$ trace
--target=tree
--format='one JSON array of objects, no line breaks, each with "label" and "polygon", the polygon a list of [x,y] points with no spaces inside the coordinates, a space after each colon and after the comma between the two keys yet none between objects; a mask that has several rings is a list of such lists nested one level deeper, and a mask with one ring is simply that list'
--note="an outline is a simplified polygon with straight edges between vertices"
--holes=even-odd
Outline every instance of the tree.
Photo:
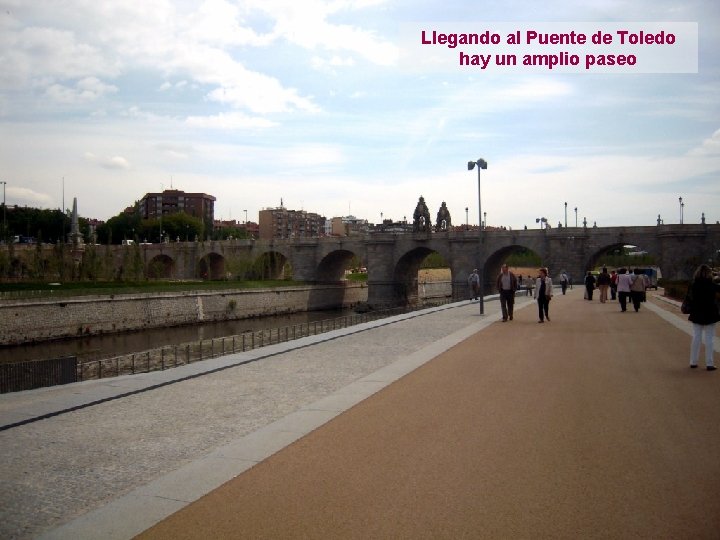
[{"label": "tree", "polygon": [[171,240],[175,240],[178,238],[182,241],[193,241],[196,236],[203,239],[204,226],[202,220],[191,216],[183,212],[179,212],[172,214],[163,216],[161,224],[159,219],[143,220],[142,225],[145,237],[155,239],[159,238],[160,230],[160,225],[165,235]]},{"label": "tree", "polygon": [[113,243],[120,244],[122,240],[135,240],[142,232],[141,219],[139,209],[139,205],[136,201],[134,211],[130,213],[123,212],[111,218],[105,223],[97,227],[98,243],[107,244]]},{"label": "tree", "polygon": [[221,228],[213,229],[212,238],[214,240],[226,240],[232,237],[234,239],[246,239],[250,237],[245,228],[235,227],[225,227]]}]

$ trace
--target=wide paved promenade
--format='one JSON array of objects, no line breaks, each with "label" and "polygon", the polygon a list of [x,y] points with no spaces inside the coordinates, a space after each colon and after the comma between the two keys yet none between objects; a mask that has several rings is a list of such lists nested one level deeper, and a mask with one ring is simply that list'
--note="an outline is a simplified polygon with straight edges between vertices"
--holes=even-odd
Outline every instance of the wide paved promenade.
[{"label": "wide paved promenade", "polygon": [[[621,313],[616,303],[585,302],[579,289],[553,299],[550,323],[538,324],[534,304],[518,310],[514,322],[498,323],[497,302],[487,302],[487,317],[477,316],[477,304],[462,304],[357,331],[225,369],[9,429],[0,432],[0,450],[10,458],[1,465],[3,537],[34,536],[45,529],[49,538],[130,538],[176,510],[180,510],[143,534],[147,538],[714,538],[720,537],[720,371],[688,370],[689,325],[671,304],[649,302],[638,312]],[[24,411],[10,403],[15,398],[28,413],[35,398],[26,395],[0,400],[0,417],[18,418]],[[59,403],[50,388],[46,402]]]}]

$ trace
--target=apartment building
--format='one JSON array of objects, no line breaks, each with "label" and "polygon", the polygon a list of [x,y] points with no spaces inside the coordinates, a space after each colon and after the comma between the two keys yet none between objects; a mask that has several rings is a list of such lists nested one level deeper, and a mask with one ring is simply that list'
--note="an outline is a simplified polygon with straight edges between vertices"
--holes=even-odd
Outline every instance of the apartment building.
[{"label": "apartment building", "polygon": [[303,210],[292,210],[282,207],[261,209],[259,213],[259,239],[286,238],[302,238],[319,237],[325,235],[325,228],[326,218],[315,213],[307,212]]},{"label": "apartment building", "polygon": [[215,197],[204,193],[189,193],[179,190],[169,189],[159,193],[147,193],[139,202],[140,215],[144,219],[153,219],[172,214],[182,212],[202,220],[205,225],[206,232],[212,231],[214,220],[214,207]]}]

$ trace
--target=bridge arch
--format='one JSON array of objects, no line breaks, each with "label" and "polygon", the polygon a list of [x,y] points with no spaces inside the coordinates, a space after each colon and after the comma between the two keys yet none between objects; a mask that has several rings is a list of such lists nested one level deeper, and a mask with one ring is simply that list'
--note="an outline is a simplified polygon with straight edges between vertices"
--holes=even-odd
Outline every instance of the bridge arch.
[{"label": "bridge arch", "polygon": [[258,279],[286,279],[292,277],[292,266],[288,257],[279,251],[272,250],[261,253],[256,259],[253,266],[253,275]]},{"label": "bridge arch", "polygon": [[[660,270],[660,275],[662,275],[661,261],[660,256],[652,251],[653,247],[634,243],[629,240],[624,242],[615,242],[605,246],[596,248],[593,252],[589,253],[589,257],[586,266],[585,270],[591,270],[597,267],[604,266],[610,270],[621,267],[632,267],[657,266]],[[612,258],[617,256],[611,252],[616,251],[621,252],[627,246],[632,246],[647,254],[646,258],[638,255],[636,263],[631,263],[623,262],[617,263]],[[648,262],[649,257],[653,262]]]},{"label": "bridge arch", "polygon": [[25,278],[28,274],[28,267],[25,262],[18,258],[14,258],[10,260],[8,276],[12,278],[19,279]]},{"label": "bridge arch", "polygon": [[351,265],[353,259],[358,256],[354,252],[344,249],[337,249],[325,255],[318,265],[316,272],[316,277],[317,281],[322,282],[338,281],[343,280],[346,271]]},{"label": "bridge arch", "polygon": [[148,278],[155,279],[167,279],[172,278],[175,272],[175,261],[169,256],[165,254],[159,254],[155,256],[148,262],[146,270]]},{"label": "bridge arch", "polygon": [[[491,291],[494,293],[498,292],[496,285],[496,279],[501,271],[501,267],[503,263],[507,262],[508,258],[514,254],[525,252],[530,252],[535,255],[540,259],[540,263],[523,265],[528,266],[537,267],[548,264],[532,247],[526,245],[516,244],[511,244],[499,248],[489,255],[484,264],[485,288],[486,295]],[[549,268],[551,274],[560,272],[560,269]],[[533,272],[530,277],[534,279],[537,274]],[[526,280],[528,276],[523,274],[522,280]],[[521,278],[518,274],[517,278]]]},{"label": "bridge arch", "polygon": [[[447,261],[447,259],[443,253],[426,246],[418,246],[404,253],[396,262],[393,273],[394,291],[394,299],[397,304],[402,305],[418,305],[420,296],[419,293],[419,286],[418,273],[422,263],[430,254],[437,253]],[[452,281],[452,265],[448,264],[451,273],[450,280],[450,284]]]},{"label": "bridge arch", "polygon": [[206,280],[217,280],[225,278],[225,261],[223,256],[215,252],[211,252],[201,258],[198,262],[197,268],[199,278]]}]

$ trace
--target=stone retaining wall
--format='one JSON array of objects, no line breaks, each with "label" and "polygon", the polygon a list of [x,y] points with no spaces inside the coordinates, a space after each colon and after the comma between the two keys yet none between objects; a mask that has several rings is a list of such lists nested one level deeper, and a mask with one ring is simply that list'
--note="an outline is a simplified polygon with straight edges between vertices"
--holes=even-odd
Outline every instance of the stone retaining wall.
[{"label": "stone retaining wall", "polygon": [[363,284],[348,284],[298,286],[273,289],[229,290],[210,292],[165,293],[76,297],[59,300],[35,300],[0,302],[0,345],[16,344],[84,335],[95,335],[155,327],[172,326],[202,322],[236,319],[352,306],[367,301],[367,286]]}]

